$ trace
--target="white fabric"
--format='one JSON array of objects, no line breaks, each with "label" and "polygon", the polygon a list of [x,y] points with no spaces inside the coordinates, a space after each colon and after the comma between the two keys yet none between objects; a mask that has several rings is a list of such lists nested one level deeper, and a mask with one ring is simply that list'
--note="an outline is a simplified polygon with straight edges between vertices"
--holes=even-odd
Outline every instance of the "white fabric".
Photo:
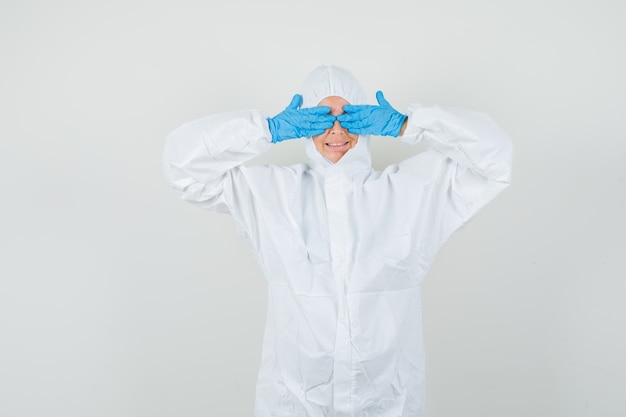
[{"label": "white fabric", "polygon": [[[438,249],[452,234],[509,184],[512,152],[511,140],[487,115],[463,110],[413,105],[408,110],[408,126],[401,141],[427,144],[429,149],[381,172],[371,169],[368,138],[361,136],[359,143],[334,165],[319,155],[308,138],[307,148],[311,162],[289,166],[243,166],[244,162],[273,146],[264,113],[253,110],[213,115],[185,124],[172,132],[166,140],[164,163],[167,178],[182,198],[203,208],[232,214],[239,231],[257,257],[268,284],[268,313],[257,388],[256,417],[375,417],[422,416],[424,401],[424,361],[420,292],[421,283]],[[346,100],[359,105],[363,92],[349,72],[325,65],[312,72],[302,89],[305,102],[313,106],[326,94],[347,94]]]}]

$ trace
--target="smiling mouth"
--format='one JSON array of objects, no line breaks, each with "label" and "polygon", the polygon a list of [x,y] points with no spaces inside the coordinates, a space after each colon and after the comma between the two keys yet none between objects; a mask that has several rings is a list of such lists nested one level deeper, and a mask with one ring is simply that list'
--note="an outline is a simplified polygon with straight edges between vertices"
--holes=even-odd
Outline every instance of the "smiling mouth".
[{"label": "smiling mouth", "polygon": [[326,143],[324,144],[330,148],[340,148],[348,144],[350,142],[348,141],[344,142],[334,143]]}]

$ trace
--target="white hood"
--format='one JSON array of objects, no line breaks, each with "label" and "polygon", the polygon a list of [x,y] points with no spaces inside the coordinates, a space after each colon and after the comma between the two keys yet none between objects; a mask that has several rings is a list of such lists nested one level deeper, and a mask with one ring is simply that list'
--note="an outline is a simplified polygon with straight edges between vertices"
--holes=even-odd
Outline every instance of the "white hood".
[{"label": "white hood", "polygon": [[[316,107],[320,101],[329,96],[341,96],[351,104],[366,104],[366,96],[360,84],[351,72],[343,68],[332,65],[321,65],[312,71],[306,78],[302,87],[303,104],[302,108]],[[357,145],[349,151],[335,164],[323,157],[317,150],[313,141],[307,138],[306,151],[313,168],[319,169],[336,165],[342,168],[356,169],[371,168],[371,162],[369,140],[369,135],[360,135]]]}]

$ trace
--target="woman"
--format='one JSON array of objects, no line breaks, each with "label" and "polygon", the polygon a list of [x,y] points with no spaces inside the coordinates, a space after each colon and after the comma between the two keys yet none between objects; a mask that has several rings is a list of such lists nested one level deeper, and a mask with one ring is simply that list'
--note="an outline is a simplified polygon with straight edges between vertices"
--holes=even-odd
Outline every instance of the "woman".
[{"label": "woman", "polygon": [[[364,92],[350,71],[334,66],[321,66],[313,71],[285,111],[271,118],[256,110],[217,114],[182,125],[167,137],[164,159],[167,178],[182,198],[206,209],[232,214],[238,230],[257,257],[268,283],[268,312],[256,398],[256,417],[299,416],[422,416],[424,401],[424,356],[421,315],[420,286],[439,248],[448,238],[509,184],[512,154],[511,140],[487,115],[462,110],[411,105],[406,116],[392,108],[379,91],[379,105],[367,105]],[[383,171],[372,170],[368,135],[389,135],[411,144],[427,144],[429,149]],[[245,162],[284,140],[305,137],[309,162],[288,166],[242,166]]]}]

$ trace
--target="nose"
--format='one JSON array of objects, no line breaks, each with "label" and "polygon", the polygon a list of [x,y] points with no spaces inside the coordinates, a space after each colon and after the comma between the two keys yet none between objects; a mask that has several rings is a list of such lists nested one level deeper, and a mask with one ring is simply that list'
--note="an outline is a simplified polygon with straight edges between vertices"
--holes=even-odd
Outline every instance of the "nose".
[{"label": "nose", "polygon": [[345,129],[341,126],[338,120],[335,120],[335,121],[333,125],[330,129],[330,132],[333,134],[341,134],[345,133]]}]

